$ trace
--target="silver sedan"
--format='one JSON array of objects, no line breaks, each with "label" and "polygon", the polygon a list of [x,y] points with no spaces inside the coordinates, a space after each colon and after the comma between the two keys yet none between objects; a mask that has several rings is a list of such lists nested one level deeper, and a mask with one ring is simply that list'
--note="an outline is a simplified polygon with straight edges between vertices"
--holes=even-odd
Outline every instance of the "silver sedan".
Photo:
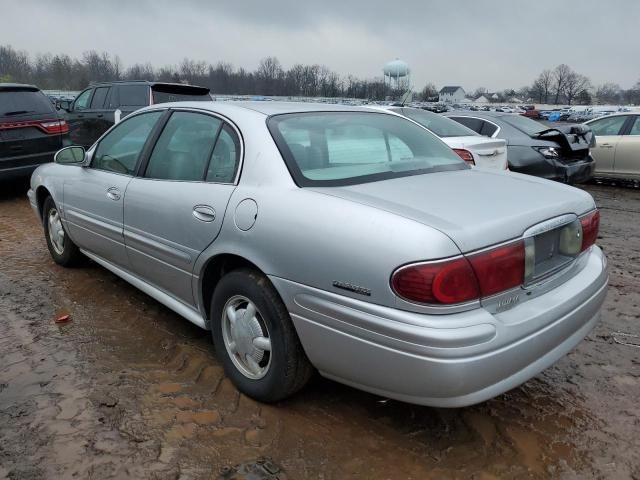
[{"label": "silver sedan", "polygon": [[202,328],[210,329],[218,356],[228,375],[241,392],[264,402],[278,401],[302,388],[314,369],[331,379],[387,397],[426,405],[454,407],[481,402],[519,385],[561,358],[588,334],[598,320],[607,285],[606,259],[595,243],[600,218],[591,195],[571,187],[528,176],[471,168],[437,137],[411,121],[394,114],[340,106],[269,102],[164,104],[139,110],[112,128],[88,150],[72,146],[57,152],[55,163],[40,166],[32,175],[29,199],[43,226],[49,250],[56,263],[70,267],[89,257]]}]

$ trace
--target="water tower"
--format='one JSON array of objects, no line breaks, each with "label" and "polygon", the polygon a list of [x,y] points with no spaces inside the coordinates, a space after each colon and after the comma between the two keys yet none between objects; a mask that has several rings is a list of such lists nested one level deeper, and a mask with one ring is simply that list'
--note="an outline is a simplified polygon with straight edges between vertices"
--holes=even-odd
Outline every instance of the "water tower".
[{"label": "water tower", "polygon": [[396,59],[387,63],[383,68],[385,84],[394,89],[408,90],[410,87],[410,70],[408,64],[400,59]]}]

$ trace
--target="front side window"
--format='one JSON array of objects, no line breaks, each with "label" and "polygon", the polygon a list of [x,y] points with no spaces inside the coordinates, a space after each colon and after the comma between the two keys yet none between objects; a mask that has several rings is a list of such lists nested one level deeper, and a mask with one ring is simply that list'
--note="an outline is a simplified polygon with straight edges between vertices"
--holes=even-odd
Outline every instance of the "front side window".
[{"label": "front side window", "polygon": [[84,110],[88,108],[89,106],[89,101],[93,90],[92,89],[88,89],[80,94],[76,99],[74,105],[74,110]]},{"label": "front side window", "polygon": [[607,117],[593,121],[588,124],[595,136],[612,136],[619,135],[622,128],[628,116],[624,115]]},{"label": "front side window", "polygon": [[165,126],[153,150],[145,173],[145,177],[157,179],[188,181],[203,181],[207,170],[222,123],[220,119],[208,115],[189,112],[174,112]]},{"label": "front side window", "polygon": [[139,156],[152,129],[159,118],[163,114],[161,110],[138,115],[128,118],[119,124],[104,137],[97,146],[92,160],[91,167],[116,173],[132,175],[134,173]]},{"label": "front side window", "polygon": [[268,127],[294,178],[299,186],[317,186],[348,185],[441,171],[467,169],[467,165],[450,149],[435,136],[412,122],[401,117],[387,114],[356,112],[315,112],[277,115],[268,119]]},{"label": "front side window", "polygon": [[100,109],[104,108],[105,101],[107,94],[109,90],[109,87],[100,87],[96,88],[91,103],[91,109]]}]

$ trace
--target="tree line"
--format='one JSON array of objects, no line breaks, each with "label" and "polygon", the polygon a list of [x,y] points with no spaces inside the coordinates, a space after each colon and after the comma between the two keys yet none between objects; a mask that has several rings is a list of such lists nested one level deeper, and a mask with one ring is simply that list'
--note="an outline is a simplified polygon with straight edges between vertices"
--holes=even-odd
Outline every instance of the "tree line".
[{"label": "tree line", "polygon": [[379,100],[398,98],[405,92],[395,91],[380,78],[360,79],[352,75],[341,76],[324,65],[295,64],[289,69],[284,68],[276,57],[271,56],[262,59],[256,69],[252,71],[224,62],[215,64],[185,58],[179,65],[170,65],[157,68],[150,64],[134,64],[125,68],[118,56],[92,51],[85,52],[80,59],[63,54],[40,54],[32,57],[26,52],[16,50],[10,46],[0,46],[0,82],[15,82],[35,84],[41,89],[80,90],[93,83],[117,80],[146,80],[168,82],[185,82],[208,87],[213,94],[228,95],[259,95],[325,97],[342,97]]}]

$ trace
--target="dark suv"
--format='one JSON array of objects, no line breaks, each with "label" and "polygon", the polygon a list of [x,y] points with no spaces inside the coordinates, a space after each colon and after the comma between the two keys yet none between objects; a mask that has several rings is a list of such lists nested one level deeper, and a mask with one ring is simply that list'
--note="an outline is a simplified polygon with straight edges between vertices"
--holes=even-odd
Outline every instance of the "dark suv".
[{"label": "dark suv", "polygon": [[66,112],[65,117],[69,126],[72,143],[88,148],[105,132],[120,119],[134,111],[146,106],[154,104],[178,101],[212,101],[208,88],[190,85],[141,81],[119,81],[95,84],[84,90],[71,102],[62,101],[58,103],[59,107]]},{"label": "dark suv", "polygon": [[60,118],[49,98],[35,86],[19,84],[0,83],[0,179],[29,175],[40,164],[52,161],[55,152],[61,148],[70,144],[68,136],[68,127],[65,121]]}]

